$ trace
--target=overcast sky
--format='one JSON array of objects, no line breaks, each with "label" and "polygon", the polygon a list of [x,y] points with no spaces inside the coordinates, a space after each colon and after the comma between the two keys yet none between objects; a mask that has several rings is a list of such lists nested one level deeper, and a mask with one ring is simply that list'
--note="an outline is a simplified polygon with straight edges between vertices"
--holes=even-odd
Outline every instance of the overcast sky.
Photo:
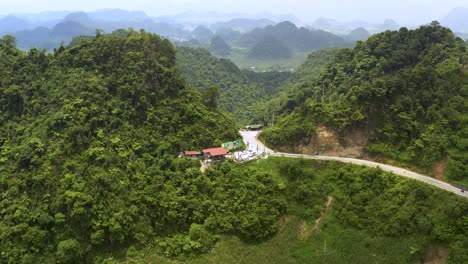
[{"label": "overcast sky", "polygon": [[321,16],[333,18],[342,21],[355,20],[359,19],[376,22],[391,18],[402,24],[427,23],[433,20],[439,20],[453,8],[458,7],[468,7],[468,0],[319,0],[202,0],[92,0],[0,0],[0,14],[35,12],[50,10],[71,10],[90,11],[105,8],[118,8],[130,10],[141,10],[152,16],[165,15],[170,15],[187,11],[214,11],[226,13],[233,12],[243,12],[252,14],[264,11],[276,14],[292,13],[305,22],[310,22]]}]

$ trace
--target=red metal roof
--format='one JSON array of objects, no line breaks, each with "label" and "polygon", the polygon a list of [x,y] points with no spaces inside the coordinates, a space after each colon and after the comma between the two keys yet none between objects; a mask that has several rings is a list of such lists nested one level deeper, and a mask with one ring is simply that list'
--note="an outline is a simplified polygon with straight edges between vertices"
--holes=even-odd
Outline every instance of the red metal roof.
[{"label": "red metal roof", "polygon": [[205,149],[204,148],[203,153],[208,153],[212,156],[220,156],[227,155],[228,151],[222,147],[218,148]]},{"label": "red metal roof", "polygon": [[185,155],[198,155],[199,153],[199,151],[185,151]]}]

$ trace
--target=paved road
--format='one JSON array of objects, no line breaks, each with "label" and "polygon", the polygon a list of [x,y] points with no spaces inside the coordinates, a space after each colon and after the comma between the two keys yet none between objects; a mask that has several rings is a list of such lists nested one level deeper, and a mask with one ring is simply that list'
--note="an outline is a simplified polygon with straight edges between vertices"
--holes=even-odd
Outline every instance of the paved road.
[{"label": "paved road", "polygon": [[462,190],[449,184],[424,175],[419,174],[402,168],[376,162],[365,160],[350,158],[327,156],[312,155],[296,154],[288,153],[274,152],[266,147],[255,137],[258,135],[258,131],[241,131],[241,133],[244,138],[244,142],[248,141],[252,144],[255,144],[254,148],[262,152],[266,152],[269,156],[275,156],[297,158],[313,159],[318,160],[330,160],[367,166],[376,168],[378,167],[385,171],[388,171],[398,175],[418,180],[461,196],[468,198],[468,192],[460,192]]},{"label": "paved road", "polygon": [[253,149],[257,154],[260,154],[265,152],[270,153],[274,152],[272,150],[268,148],[257,139],[258,131],[243,131],[241,130],[240,132],[243,138],[244,143],[249,145],[249,149]]}]

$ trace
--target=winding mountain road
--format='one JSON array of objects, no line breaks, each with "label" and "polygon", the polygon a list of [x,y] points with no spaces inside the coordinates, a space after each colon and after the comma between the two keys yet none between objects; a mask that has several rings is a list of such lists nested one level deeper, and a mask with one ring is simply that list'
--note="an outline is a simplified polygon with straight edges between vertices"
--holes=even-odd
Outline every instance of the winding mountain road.
[{"label": "winding mountain road", "polygon": [[410,178],[429,184],[441,189],[454,193],[454,194],[468,198],[468,192],[462,192],[462,190],[445,182],[420,174],[398,167],[366,160],[350,158],[330,156],[310,155],[275,152],[268,148],[261,142],[257,139],[258,131],[239,131],[244,138],[244,142],[249,142],[249,144],[254,144],[253,148],[256,149],[258,154],[265,153],[270,156],[297,158],[312,159],[317,160],[338,161],[346,163],[350,163],[360,165],[364,165],[369,167],[378,168],[401,176]]}]

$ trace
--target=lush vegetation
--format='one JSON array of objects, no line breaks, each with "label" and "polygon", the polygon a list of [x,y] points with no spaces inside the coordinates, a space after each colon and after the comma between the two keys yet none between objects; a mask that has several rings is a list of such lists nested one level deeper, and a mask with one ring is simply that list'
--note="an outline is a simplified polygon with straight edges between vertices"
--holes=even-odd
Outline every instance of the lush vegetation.
[{"label": "lush vegetation", "polygon": [[[193,224],[208,219],[209,208],[213,205],[211,227],[250,237],[245,228],[255,228],[265,236],[274,230],[236,223],[230,229],[218,220],[217,206],[201,201],[220,194],[225,185],[209,185],[209,176],[199,174],[199,164],[175,158],[182,149],[216,146],[225,141],[239,138],[234,123],[226,113],[203,105],[200,93],[186,86],[175,64],[175,51],[170,42],[148,33],[129,31],[125,34],[101,35],[68,49],[62,47],[52,54],[33,49],[25,53],[17,49],[13,37],[7,36],[0,40],[0,263],[75,263],[92,262],[96,256],[105,252],[114,252],[129,245],[141,245],[162,236],[177,240],[179,231],[192,230],[193,237],[203,236],[204,231]],[[268,199],[264,205],[267,211],[274,204],[274,199]],[[189,201],[194,194],[201,200]],[[265,224],[272,225],[271,220],[266,219]],[[204,187],[209,193],[201,195]],[[267,179],[259,178],[259,185]],[[198,186],[196,181],[206,181]]]},{"label": "lush vegetation", "polygon": [[260,106],[278,92],[284,83],[290,76],[290,72],[272,72],[258,73],[246,70],[241,70],[233,63],[229,60],[212,56],[207,50],[200,48],[178,47],[176,57],[177,63],[188,83],[201,92],[205,91],[208,87],[215,86],[219,89],[219,107],[233,114],[236,118],[239,125],[245,125],[253,121]]},{"label": "lush vegetation", "polygon": [[446,173],[453,181],[468,184],[468,128],[468,73],[467,69],[468,55],[466,44],[449,30],[440,26],[437,22],[413,30],[402,28],[398,31],[388,31],[372,36],[365,42],[358,42],[355,48],[339,50],[317,80],[310,82],[302,82],[302,88],[280,110],[283,115],[275,128],[265,132],[264,136],[274,145],[297,144],[300,140],[311,136],[316,125],[324,124],[342,134],[349,128],[360,129],[369,136],[368,152],[379,154],[398,161],[414,164],[423,168],[431,168],[433,163],[440,160],[448,160]]},{"label": "lush vegetation", "polygon": [[[271,158],[242,166],[226,163],[206,171],[210,179],[214,176],[233,183],[232,189],[226,189],[222,198],[227,200],[228,207],[218,208],[219,211],[231,211],[230,207],[242,207],[247,203],[251,203],[243,209],[249,213],[256,209],[256,217],[248,221],[254,223],[271,221],[271,226],[267,224],[265,230],[251,231],[266,239],[253,244],[251,239],[226,234],[221,236],[217,228],[218,241],[212,250],[202,255],[196,255],[186,252],[174,260],[162,257],[152,246],[142,249],[137,256],[131,256],[127,260],[144,262],[175,263],[181,260],[188,263],[367,263],[375,262],[384,263],[412,263],[419,262],[427,258],[428,252],[434,246],[443,248],[448,251],[447,263],[465,263],[468,259],[468,251],[466,247],[468,230],[466,226],[468,207],[468,200],[409,179],[398,177],[380,170],[344,164],[279,158]],[[268,211],[264,210],[272,203],[265,201],[254,204],[265,196],[273,200],[275,205]],[[246,189],[257,188],[258,197],[250,197]],[[244,219],[245,213],[240,211],[233,218]],[[321,219],[319,226],[315,226],[317,219]],[[264,192],[271,188],[268,195]],[[238,183],[237,177],[243,178]],[[257,175],[248,177],[240,175]],[[277,235],[271,237],[276,231]]]},{"label": "lush vegetation", "polygon": [[[306,64],[295,73],[241,71],[230,60],[213,58],[206,50],[180,47],[176,51],[169,41],[150,33],[119,30],[107,36],[98,31],[94,37],[76,38],[67,48],[62,46],[51,53],[34,49],[24,52],[16,48],[14,37],[6,36],[0,40],[0,263],[82,263],[118,261],[164,262],[181,261],[204,263],[208,262],[283,263],[303,262],[332,263],[410,263],[424,259],[428,248],[435,245],[448,250],[448,263],[468,262],[468,200],[408,179],[404,179],[379,170],[343,164],[274,158],[243,164],[228,161],[202,172],[197,161],[175,158],[180,151],[215,146],[239,136],[228,110],[241,121],[268,120],[270,107],[283,112],[278,125],[267,133],[274,143],[307,136],[317,123],[324,123],[340,132],[350,125],[374,130],[369,150],[423,165],[448,156],[447,172],[462,183],[466,174],[467,102],[466,46],[446,29],[434,24],[414,31],[386,32],[359,43],[355,49],[327,50],[311,53]],[[286,80],[291,80],[289,91],[267,105],[265,101],[278,93]],[[331,60],[325,69],[320,67]]]},{"label": "lush vegetation", "polygon": [[[293,72],[291,76],[288,80],[273,98],[262,105],[256,113],[256,119],[264,123],[274,123],[273,114],[290,112],[298,105],[295,101],[297,94],[301,92],[301,90],[313,83],[318,77],[326,65],[333,57],[339,49],[337,48],[330,48],[328,49],[323,49],[310,53],[305,61],[297,70]],[[282,128],[291,131],[284,133],[290,135],[282,139],[289,144],[292,144],[298,140],[296,137],[291,137],[293,130],[299,133],[302,138],[301,126],[292,127],[282,126]],[[297,122],[297,124],[301,124],[301,122]],[[307,123],[302,123],[303,125]]]}]

